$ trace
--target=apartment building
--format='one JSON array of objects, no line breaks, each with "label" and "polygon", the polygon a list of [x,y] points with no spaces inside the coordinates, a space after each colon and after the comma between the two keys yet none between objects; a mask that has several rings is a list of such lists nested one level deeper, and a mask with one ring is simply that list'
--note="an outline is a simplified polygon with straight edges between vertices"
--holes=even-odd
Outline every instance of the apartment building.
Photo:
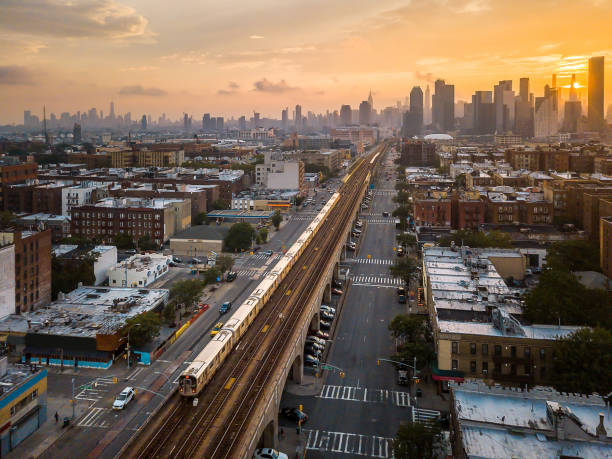
[{"label": "apartment building", "polygon": [[110,152],[111,162],[111,167],[115,168],[138,167],[164,167],[181,166],[185,160],[185,154],[184,150],[165,151],[153,151],[144,149],[142,150],[132,150],[114,151]]},{"label": "apartment building", "polygon": [[267,189],[282,190],[297,190],[301,194],[304,190],[304,163],[299,160],[285,160],[282,154],[274,152],[264,152],[264,164],[258,164],[256,167],[256,184]]}]

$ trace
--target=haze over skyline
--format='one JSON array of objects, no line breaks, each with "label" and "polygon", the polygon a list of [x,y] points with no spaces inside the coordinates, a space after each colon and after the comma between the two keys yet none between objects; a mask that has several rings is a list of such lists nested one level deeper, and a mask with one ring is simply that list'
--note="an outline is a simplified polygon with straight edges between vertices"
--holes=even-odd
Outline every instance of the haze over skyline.
[{"label": "haze over skyline", "polygon": [[593,55],[606,56],[606,108],[612,98],[612,47],[608,29],[612,13],[611,2],[604,0],[554,1],[424,0],[406,1],[387,0],[287,1],[262,0],[256,4],[235,0],[220,2],[184,0],[177,9],[168,9],[167,3],[151,3],[140,0],[89,0],[72,3],[59,0],[4,0],[0,20],[0,96],[4,102],[0,123],[22,123],[24,110],[56,112],[84,110],[94,107],[106,109],[112,99],[119,113],[131,111],[134,119],[143,113],[177,118],[184,112],[196,114],[211,112],[228,117],[252,114],[253,110],[279,119],[281,107],[302,104],[304,111],[338,110],[344,102],[355,108],[372,87],[377,110],[407,96],[414,85],[431,86],[436,78],[443,78],[456,87],[455,100],[468,100],[475,90],[490,90],[500,80],[530,77],[532,91],[539,96],[553,73],[559,73],[559,84],[568,85],[570,75],[576,72],[579,84],[586,85],[587,58]]}]

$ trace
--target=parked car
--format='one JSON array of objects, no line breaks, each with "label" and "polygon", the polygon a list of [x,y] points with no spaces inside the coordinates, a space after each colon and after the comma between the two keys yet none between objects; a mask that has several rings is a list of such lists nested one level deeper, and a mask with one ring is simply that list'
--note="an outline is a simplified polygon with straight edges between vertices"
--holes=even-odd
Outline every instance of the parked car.
[{"label": "parked car", "polygon": [[334,315],[325,311],[320,311],[320,316],[321,318],[326,320],[333,321],[334,317]]},{"label": "parked car", "polygon": [[399,370],[398,372],[397,383],[399,385],[408,385],[408,375],[407,371],[403,370]]},{"label": "parked car", "polygon": [[326,341],[325,340],[315,336],[308,336],[306,339],[306,343],[316,343],[322,346],[324,346]]},{"label": "parked car", "polygon": [[317,337],[318,337],[325,340],[329,339],[329,334],[326,332],[319,330],[314,333]]},{"label": "parked car", "polygon": [[310,355],[306,354],[304,358],[304,361],[305,365],[312,367],[317,367],[319,364],[319,360]]},{"label": "parked car", "polygon": [[123,410],[127,406],[129,402],[133,400],[135,396],[135,393],[132,387],[126,387],[118,394],[114,401],[112,406],[113,410]]},{"label": "parked car", "polygon": [[302,411],[297,408],[290,408],[289,407],[281,409],[280,414],[284,417],[297,423],[297,422],[301,421],[302,424],[308,420],[308,415]]},{"label": "parked car", "polygon": [[209,304],[205,303],[201,303],[198,305],[198,309],[204,311],[208,310],[209,308]]},{"label": "parked car", "polygon": [[288,455],[286,454],[271,448],[260,448],[255,451],[253,455],[253,459],[288,459]]},{"label": "parked car", "polygon": [[355,228],[354,227],[353,232],[358,234],[361,235],[362,231],[359,229]]},{"label": "parked car", "polygon": [[320,320],[320,327],[323,329],[329,330],[331,327],[331,323],[324,320]]},{"label": "parked car", "polygon": [[336,313],[336,309],[332,307],[325,305],[322,304],[320,307],[320,310],[324,310],[332,314],[334,314]]},{"label": "parked car", "polygon": [[195,258],[195,257],[191,259],[191,263],[194,264],[201,264],[202,262],[202,260],[198,258]]},{"label": "parked car", "polygon": [[231,282],[235,280],[237,277],[237,273],[232,271],[229,271],[226,276],[226,280],[227,282]]},{"label": "parked car", "polygon": [[397,255],[400,257],[404,255],[404,251],[403,247],[399,247],[397,250]]},{"label": "parked car", "polygon": [[363,227],[363,223],[359,220],[358,219],[355,223],[355,225],[357,228],[361,228]]},{"label": "parked car", "polygon": [[352,242],[346,244],[347,250],[351,251],[355,251],[356,249],[356,243]]},{"label": "parked car", "polygon": [[307,340],[305,344],[305,348],[312,348],[316,349],[320,351],[324,350],[325,347],[324,344],[320,344],[319,342],[313,341],[312,340],[310,341]]},{"label": "parked car", "polygon": [[343,291],[342,290],[337,288],[333,288],[331,291],[332,294],[337,295],[342,295],[343,293]]},{"label": "parked car", "polygon": [[179,257],[173,256],[172,261],[174,261],[176,263],[182,263],[182,259]]},{"label": "parked car", "polygon": [[138,252],[134,249],[129,249],[124,251],[126,252],[124,253],[129,254],[135,254]]},{"label": "parked car", "polygon": [[210,336],[215,336],[220,331],[224,324],[222,323],[224,322],[218,322],[213,328],[210,333],[212,335]]},{"label": "parked car", "polygon": [[306,350],[306,355],[309,355],[319,360],[321,359],[322,353],[320,350],[311,348]]},{"label": "parked car", "polygon": [[338,288],[342,288],[343,284],[340,281],[336,279],[337,280],[333,280],[332,285],[333,287]]},{"label": "parked car", "polygon": [[354,231],[350,234],[352,234],[352,237],[357,238],[359,238],[360,235],[361,234]]},{"label": "parked car", "polygon": [[223,314],[227,312],[231,309],[232,303],[228,301],[223,303],[219,310],[220,314]]}]

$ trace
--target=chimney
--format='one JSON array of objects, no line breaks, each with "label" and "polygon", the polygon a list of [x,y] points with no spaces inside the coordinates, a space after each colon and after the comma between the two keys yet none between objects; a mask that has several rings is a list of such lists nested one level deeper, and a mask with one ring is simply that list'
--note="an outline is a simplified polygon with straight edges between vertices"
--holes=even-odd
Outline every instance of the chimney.
[{"label": "chimney", "polygon": [[604,425],[604,413],[600,412],[599,415],[599,424],[596,429],[596,433],[599,440],[603,441],[607,439],[607,432]]}]

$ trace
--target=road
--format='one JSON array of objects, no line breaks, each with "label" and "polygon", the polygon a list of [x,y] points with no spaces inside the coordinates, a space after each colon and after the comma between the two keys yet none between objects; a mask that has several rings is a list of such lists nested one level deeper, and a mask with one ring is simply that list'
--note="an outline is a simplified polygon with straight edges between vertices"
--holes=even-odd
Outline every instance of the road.
[{"label": "road", "polygon": [[[256,285],[282,255],[282,250],[289,247],[305,229],[315,215],[309,208],[289,214],[279,232],[271,232],[271,240],[261,247],[261,251],[271,250],[275,253],[270,258],[259,252],[252,255],[244,254],[236,259],[234,270],[238,272],[238,278],[232,283],[224,284],[204,298],[211,306],[160,358],[148,367],[138,366],[127,369],[123,360],[117,362],[106,372],[83,370],[68,374],[52,369],[49,375],[49,397],[62,396],[70,398],[72,377],[77,387],[96,378],[97,384],[91,388],[77,391],[77,403],[84,414],[76,419],[75,425],[64,433],[41,457],[49,458],[68,457],[113,457],[162,403],[165,397],[176,387],[178,375],[185,368],[210,340],[209,330],[219,319],[218,307],[223,301],[232,300],[236,305],[245,300]],[[118,412],[111,409],[114,398],[126,386],[136,387],[137,397],[124,411]],[[27,441],[15,452],[17,457],[29,450]],[[320,192],[317,199],[330,196],[329,192]],[[171,281],[182,279],[186,276],[182,273]],[[113,383],[113,376],[118,376],[118,383]]]},{"label": "road", "polygon": [[[394,246],[396,233],[394,219],[382,216],[382,212],[392,212],[395,180],[386,181],[384,175],[374,185],[372,205],[360,215],[364,225],[358,253],[348,252],[349,258],[343,262],[349,269],[352,284],[348,289],[327,362],[341,368],[346,375],[342,379],[338,373],[326,373],[318,396],[305,396],[285,391],[281,407],[301,405],[310,418],[302,430],[301,444],[305,446],[308,458],[325,458],[359,456],[384,458],[392,456],[392,440],[400,424],[411,419],[413,402],[406,386],[397,386],[395,369],[387,363],[377,367],[377,358],[387,358],[395,352],[395,346],[387,327],[391,318],[406,311],[406,305],[398,305],[396,289],[400,282],[390,277],[388,268],[395,258]],[[295,424],[282,418],[278,423],[287,431],[295,431]],[[283,451],[291,456],[294,451]],[[392,163],[387,169],[394,170]]]}]

